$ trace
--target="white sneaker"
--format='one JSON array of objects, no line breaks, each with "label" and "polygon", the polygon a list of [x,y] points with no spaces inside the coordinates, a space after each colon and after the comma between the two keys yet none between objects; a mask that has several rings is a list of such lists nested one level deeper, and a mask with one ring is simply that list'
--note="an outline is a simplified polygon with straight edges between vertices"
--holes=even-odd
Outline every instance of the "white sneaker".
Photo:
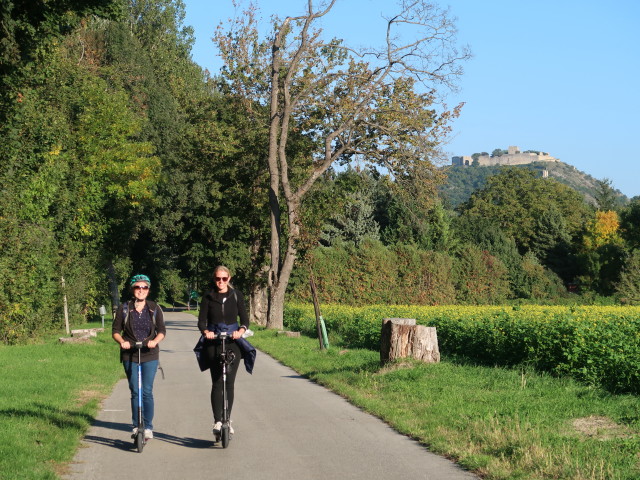
[{"label": "white sneaker", "polygon": [[135,438],[138,432],[138,427],[134,427],[132,431],[132,433],[131,438]]},{"label": "white sneaker", "polygon": [[145,440],[153,439],[153,431],[149,429],[145,429],[144,432],[144,436]]},{"label": "white sneaker", "polygon": [[213,432],[214,436],[218,437],[219,436],[221,431],[222,423],[218,421],[213,426]]},{"label": "white sneaker", "polygon": [[229,426],[229,431],[230,435],[233,435],[234,434],[234,430],[232,426],[230,424]]}]

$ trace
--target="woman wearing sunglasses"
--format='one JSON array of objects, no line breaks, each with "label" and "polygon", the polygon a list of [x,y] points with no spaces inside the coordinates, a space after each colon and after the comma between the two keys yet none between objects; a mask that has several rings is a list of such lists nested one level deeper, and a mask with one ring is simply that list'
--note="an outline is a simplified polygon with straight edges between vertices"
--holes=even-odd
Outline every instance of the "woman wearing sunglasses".
[{"label": "woman wearing sunglasses", "polygon": [[[225,331],[235,340],[241,339],[242,335],[249,327],[249,321],[242,293],[230,285],[231,275],[230,270],[224,266],[217,266],[214,272],[214,286],[208,293],[204,295],[201,303],[198,321],[198,327],[205,339],[204,353],[209,364],[212,381],[211,400],[214,420],[213,433],[217,438],[220,434],[223,404],[222,366],[220,360],[221,343],[216,338],[220,332]],[[234,383],[239,364],[243,355],[237,342],[227,342],[227,347],[233,351],[235,355],[233,362],[227,367],[227,410],[230,416],[234,398]],[[230,428],[230,434],[235,432]]]},{"label": "woman wearing sunglasses", "polygon": [[154,302],[147,299],[151,283],[149,278],[145,275],[134,275],[130,281],[130,287],[133,298],[127,302],[120,305],[116,313],[112,326],[112,337],[120,346],[120,358],[126,373],[131,394],[131,401],[133,436],[137,435],[138,415],[138,384],[137,373],[138,353],[134,347],[137,342],[143,342],[140,361],[142,368],[142,397],[143,417],[145,428],[145,440],[153,439],[153,423],[154,409],[153,386],[159,363],[159,349],[158,344],[165,338],[166,332],[162,309]]}]

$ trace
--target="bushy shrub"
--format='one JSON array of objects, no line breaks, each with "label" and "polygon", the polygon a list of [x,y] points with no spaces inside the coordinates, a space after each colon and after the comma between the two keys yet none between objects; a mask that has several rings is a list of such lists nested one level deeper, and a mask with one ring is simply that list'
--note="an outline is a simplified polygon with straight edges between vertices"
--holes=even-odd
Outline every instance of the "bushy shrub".
[{"label": "bushy shrub", "polygon": [[393,304],[445,304],[453,302],[455,298],[455,291],[453,283],[453,260],[445,253],[421,250],[414,246],[406,245],[391,247],[384,246],[379,241],[367,240],[360,249],[345,243],[339,243],[330,247],[320,247],[312,252],[308,264],[299,266],[296,270],[290,286],[290,298],[307,301],[311,298],[308,279],[309,271],[313,272],[319,298],[321,303],[338,303],[350,305]]},{"label": "bushy shrub", "polygon": [[536,257],[529,252],[523,256],[520,270],[519,283],[522,297],[530,299],[556,299],[566,294],[566,290],[560,278],[556,274],[542,266]]},{"label": "bushy shrub", "polygon": [[635,249],[627,259],[623,270],[620,277],[620,280],[616,286],[616,293],[617,295],[623,303],[631,305],[640,305],[640,249]]},{"label": "bushy shrub", "polygon": [[[418,324],[436,326],[440,351],[443,356],[459,356],[484,365],[516,366],[523,364],[558,375],[569,375],[587,384],[601,386],[613,392],[640,393],[640,344],[637,339],[640,328],[640,307],[602,306],[518,306],[514,307],[494,306],[442,306],[438,307],[393,305],[362,307],[350,307],[339,305],[326,305],[321,308],[329,332],[339,338],[342,346],[379,350],[382,318],[415,318]],[[312,305],[289,305],[285,310],[285,326],[316,336],[315,319]]]},{"label": "bushy shrub", "polygon": [[0,236],[3,240],[0,244],[0,319],[0,343],[17,343],[34,334],[37,329],[46,328],[54,319],[62,298],[59,273],[56,268],[57,245],[51,233],[35,225],[22,224],[16,220],[7,218],[0,218]]},{"label": "bushy shrub", "polygon": [[468,304],[495,304],[500,303],[507,299],[510,294],[508,276],[508,271],[500,259],[473,245],[468,244],[460,249],[455,265],[456,291],[458,302]]}]

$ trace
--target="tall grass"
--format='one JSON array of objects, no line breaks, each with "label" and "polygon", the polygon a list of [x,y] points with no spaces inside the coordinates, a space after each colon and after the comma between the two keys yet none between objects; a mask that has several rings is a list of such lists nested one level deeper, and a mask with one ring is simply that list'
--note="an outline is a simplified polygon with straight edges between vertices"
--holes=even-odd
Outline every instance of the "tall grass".
[{"label": "tall grass", "polygon": [[353,403],[386,421],[400,432],[415,438],[433,451],[453,459],[463,466],[489,479],[501,480],[530,479],[627,480],[640,478],[639,460],[640,444],[640,399],[631,395],[613,395],[599,389],[582,385],[570,379],[555,378],[529,370],[466,365],[447,358],[437,365],[407,362],[380,368],[378,351],[333,347],[326,351],[319,351],[317,340],[309,338],[283,338],[270,331],[260,331],[251,339],[252,343],[302,374],[346,397]]},{"label": "tall grass", "polygon": [[14,346],[0,346],[0,428],[3,437],[0,443],[0,479],[54,479],[64,472],[65,464],[72,460],[80,440],[90,425],[98,410],[100,402],[122,375],[122,370],[109,333],[102,333],[89,344],[60,344],[54,336],[41,340],[38,344]]}]

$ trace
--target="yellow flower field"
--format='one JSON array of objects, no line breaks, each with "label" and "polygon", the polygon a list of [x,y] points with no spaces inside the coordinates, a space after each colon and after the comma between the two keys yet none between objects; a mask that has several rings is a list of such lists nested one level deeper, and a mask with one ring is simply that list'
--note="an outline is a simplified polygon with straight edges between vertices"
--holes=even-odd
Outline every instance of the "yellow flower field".
[{"label": "yellow flower field", "polygon": [[[442,358],[462,357],[482,364],[507,366],[526,365],[558,375],[569,375],[588,384],[598,385],[616,392],[640,392],[640,306],[540,306],[534,305],[512,306],[414,306],[380,305],[365,307],[352,307],[337,305],[322,306],[322,314],[330,334],[342,344],[352,348],[379,349],[381,323],[383,318],[415,318],[418,323],[436,327]],[[313,305],[288,305],[285,314],[285,324],[290,328],[314,335],[316,330]]]}]

